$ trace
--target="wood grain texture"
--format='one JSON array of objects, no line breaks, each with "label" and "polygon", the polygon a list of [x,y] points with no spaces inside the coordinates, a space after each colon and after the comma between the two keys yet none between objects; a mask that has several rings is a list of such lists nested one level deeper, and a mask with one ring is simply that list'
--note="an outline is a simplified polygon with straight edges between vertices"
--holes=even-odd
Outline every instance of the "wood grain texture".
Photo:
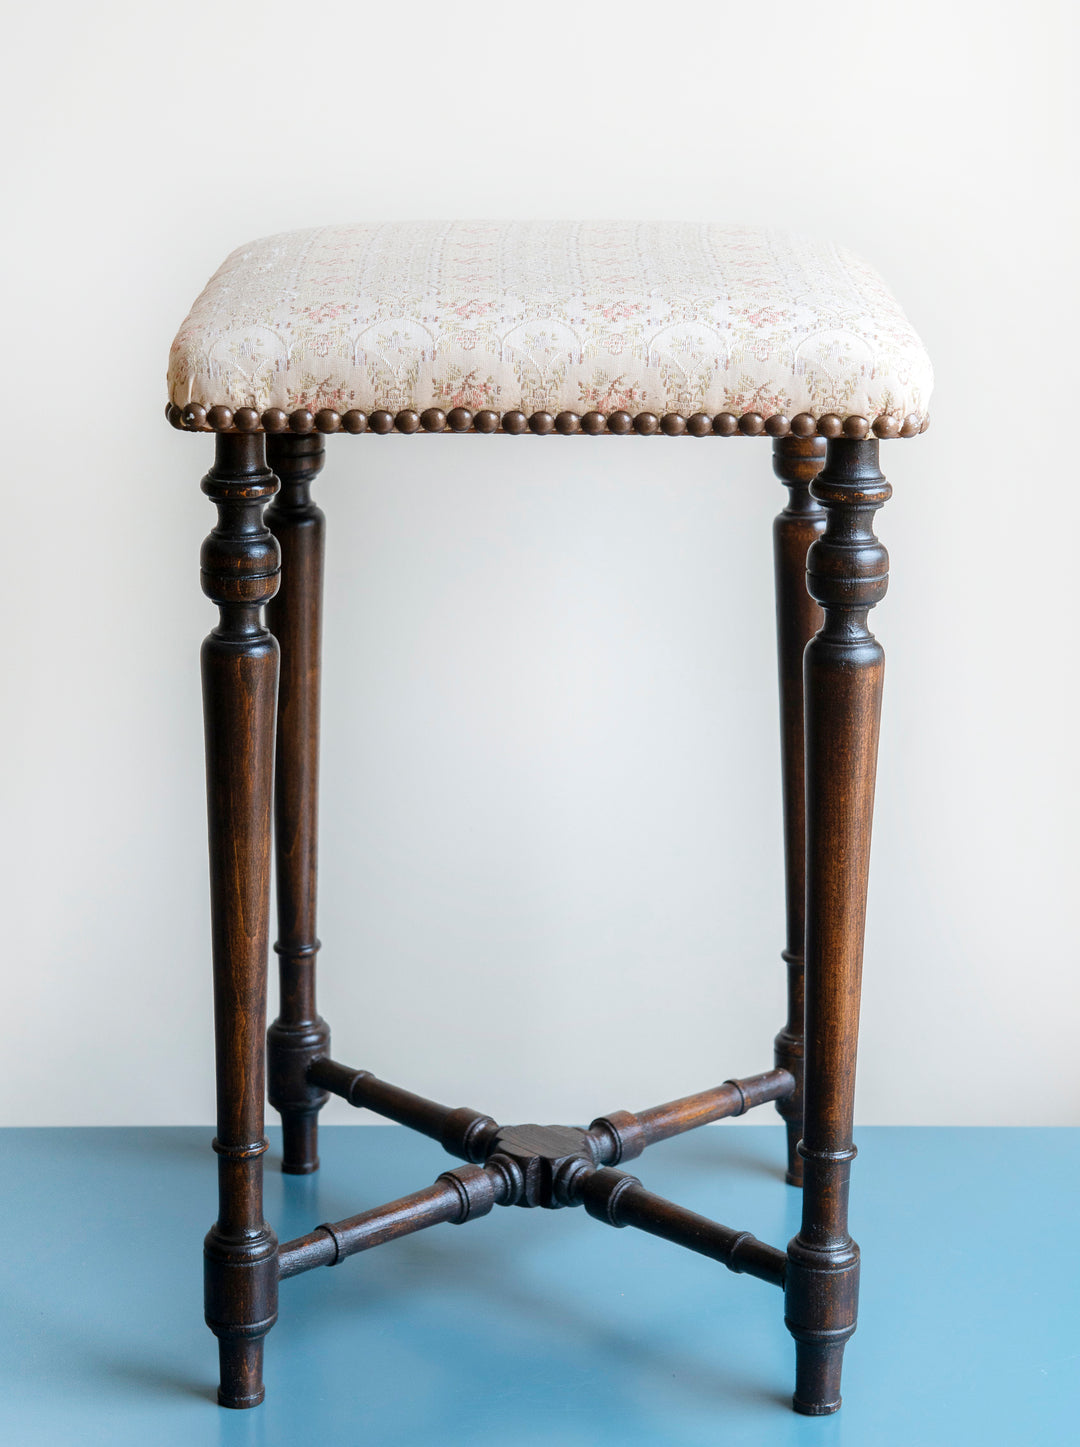
[{"label": "wood grain texture", "polygon": [[318,824],[318,792],[322,609],[325,517],[311,497],[311,486],[324,462],[323,437],[317,432],[308,436],[276,435],[267,439],[267,460],[280,482],[280,491],[266,513],[266,522],[277,540],[281,555],[281,586],[267,608],[267,622],[280,647],[280,685],[277,720],[277,757],[274,812],[280,994],[279,1014],[268,1031],[269,1102],[281,1113],[283,1133],[282,1171],[303,1175],[318,1169],[317,1114],[328,1097],[326,1091],[308,1082],[307,1069],[312,1060],[329,1052],[331,1032],[316,1007]]},{"label": "wood grain texture", "polygon": [[461,1224],[488,1214],[495,1205],[553,1209],[584,1205],[589,1216],[615,1227],[631,1226],[713,1259],[732,1269],[783,1287],[787,1262],[785,1253],[756,1239],[748,1232],[735,1230],[692,1212],[646,1190],[637,1178],[606,1167],[597,1168],[590,1134],[575,1127],[525,1125],[500,1129],[484,1165],[471,1164],[443,1173],[432,1186],[335,1223],[327,1223],[279,1248],[280,1277],[285,1279],[322,1266],[336,1265],[347,1257],[442,1223]]},{"label": "wood grain texture", "polygon": [[[221,612],[202,654],[208,801],[218,1109],[219,1212],[205,1242],[206,1320],[219,1339],[222,1405],[249,1408],[262,1400],[262,1344],[277,1315],[277,1282],[438,1224],[477,1220],[498,1204],[551,1209],[579,1205],[610,1226],[633,1226],[785,1289],[785,1319],[796,1341],[796,1411],[819,1416],[839,1408],[843,1347],[855,1328],[860,1256],[846,1226],[862,950],[883,659],[866,619],[887,588],[888,557],[873,532],[873,515],[889,495],[870,429],[839,418],[820,419],[827,443],[801,418],[569,414],[373,413],[362,426],[331,410],[262,419],[270,469],[255,409],[210,409],[205,428],[216,429],[216,460],[203,485],[220,515],[202,550],[203,588]],[[544,435],[771,435],[776,472],[790,493],[774,529],[787,910],[788,1017],[775,1042],[776,1068],[633,1113],[618,1110],[582,1126],[501,1125],[470,1107],[448,1107],[333,1060],[315,996],[320,661],[325,523],[309,491],[323,463],[323,434],[339,430],[458,432],[470,429]],[[280,1247],[262,1211],[263,1112],[268,1060],[270,1101],[283,1116],[285,1172],[301,1174],[317,1169],[317,1114],[330,1092],[429,1136],[465,1163],[415,1193],[316,1229]],[[773,1100],[788,1126],[788,1181],[805,1184],[801,1228],[785,1252],[663,1199],[614,1167],[664,1139]],[[272,827],[276,844],[281,1006],[269,1033],[265,1028]]]},{"label": "wood grain texture", "polygon": [[201,549],[203,590],[220,609],[220,621],[202,648],[216,1053],[219,1212],[204,1244],[206,1321],[219,1339],[221,1377],[218,1402],[227,1407],[251,1407],[262,1401],[262,1340],[277,1316],[277,1240],[262,1216],[266,995],[275,714],[278,678],[278,646],[262,623],[262,609],[278,586],[278,547],[263,522],[263,506],[278,483],[264,465],[262,436],[224,433],[218,436],[215,462],[202,487],[217,507],[220,519]]},{"label": "wood grain texture", "polygon": [[825,512],[810,494],[810,485],[825,464],[826,443],[815,437],[786,436],[773,441],[773,469],[788,489],[788,502],[773,524],[780,715],[786,915],[786,941],[782,956],[787,968],[788,1016],[774,1042],[775,1064],[793,1074],[796,1090],[777,1101],[777,1109],[786,1124],[788,1153],[787,1182],[801,1187],[804,1167],[797,1148],[802,1132],[804,1041],[805,803],[803,676],[803,656],[808,642],[822,624],[823,614],[807,588],[806,561],[809,548],[825,528]]},{"label": "wood grain texture", "polygon": [[603,1168],[584,1175],[579,1188],[587,1212],[594,1218],[617,1227],[631,1226],[718,1261],[737,1274],[747,1274],[775,1285],[783,1286],[787,1262],[785,1253],[760,1241],[748,1232],[736,1230],[699,1215],[646,1190],[637,1178],[609,1168]]},{"label": "wood grain texture", "polygon": [[810,488],[826,511],[826,528],[808,555],[808,589],[824,610],[823,625],[806,649],[804,661],[806,780],[806,961],[804,1127],[799,1151],[805,1161],[802,1227],[790,1244],[785,1307],[787,1323],[797,1343],[795,1410],[808,1415],[824,1415],[838,1409],[844,1345],[856,1328],[859,1254],[846,1225],[850,1165],[855,1153],[852,1134],[863,940],[884,657],[867,624],[869,609],[883,598],[888,584],[888,554],[873,533],[874,512],[890,497],[890,487],[878,468],[878,441],[839,438],[829,443],[826,464]]},{"label": "wood grain texture", "polygon": [[720,1086],[634,1113],[620,1110],[594,1120],[589,1130],[596,1160],[606,1166],[637,1158],[649,1146],[713,1122],[740,1115],[765,1102],[782,1100],[791,1096],[795,1088],[795,1078],[786,1070],[777,1069],[751,1077],[725,1081]]},{"label": "wood grain texture", "polygon": [[445,1222],[459,1225],[487,1214],[495,1204],[514,1204],[517,1187],[513,1174],[497,1161],[484,1167],[470,1165],[442,1173],[433,1185],[391,1202],[337,1222],[323,1224],[304,1237],[285,1243],[279,1250],[280,1277],[284,1279],[321,1266],[334,1266],[352,1255]]}]

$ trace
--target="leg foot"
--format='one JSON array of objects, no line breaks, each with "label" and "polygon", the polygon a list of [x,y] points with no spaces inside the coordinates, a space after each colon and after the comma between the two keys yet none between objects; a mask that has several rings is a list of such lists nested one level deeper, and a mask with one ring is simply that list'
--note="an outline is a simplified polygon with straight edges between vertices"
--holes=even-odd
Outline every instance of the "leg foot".
[{"label": "leg foot", "polygon": [[787,1184],[799,1188],[803,1187],[803,1163],[798,1151],[798,1146],[801,1138],[802,1126],[800,1121],[786,1120],[787,1155],[788,1161],[785,1179]]},{"label": "leg foot", "polygon": [[837,1411],[841,1405],[840,1384],[845,1340],[838,1343],[796,1341],[796,1387],[792,1401],[793,1409],[798,1413],[809,1416],[829,1415]]},{"label": "leg foot", "polygon": [[[841,1406],[840,1387],[844,1348],[856,1329],[859,1280],[859,1250],[850,1238],[808,1248],[801,1235],[789,1244],[785,1291],[785,1322],[796,1343],[796,1385],[793,1400],[794,1410],[804,1415],[829,1415]],[[846,1208],[848,1162],[809,1162],[807,1168],[807,1203],[819,1202],[823,1185],[835,1166],[840,1171],[824,1189],[836,1192],[841,1211]]]},{"label": "leg foot", "polygon": [[260,1405],[266,1396],[262,1380],[263,1360],[263,1339],[254,1340],[219,1340],[220,1382],[217,1399],[220,1406],[235,1409],[244,1409]]},{"label": "leg foot", "polygon": [[318,1144],[318,1115],[314,1112],[309,1114],[282,1113],[283,1144],[282,1172],[287,1174],[304,1175],[313,1173],[319,1169]]}]

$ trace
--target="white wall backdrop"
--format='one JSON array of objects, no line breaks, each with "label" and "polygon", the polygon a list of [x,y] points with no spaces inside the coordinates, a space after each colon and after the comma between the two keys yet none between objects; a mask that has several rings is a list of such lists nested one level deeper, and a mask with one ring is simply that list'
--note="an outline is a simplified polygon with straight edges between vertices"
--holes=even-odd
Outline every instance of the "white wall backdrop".
[{"label": "white wall backdrop", "polygon": [[[565,3],[468,12],[419,0],[407,9],[192,0],[181,8],[105,0],[20,7],[5,19],[4,438],[4,980],[3,1119],[14,1124],[198,1123],[212,1119],[212,1051],[197,649],[214,616],[198,589],[197,551],[213,517],[197,486],[212,444],[169,431],[163,419],[166,349],[190,302],[228,249],[254,236],[317,222],[386,216],[678,216],[794,226],[835,237],[872,259],[901,297],[938,365],[934,424],[927,436],[881,449],[896,495],[878,519],[894,578],[874,621],[888,658],[866,961],[858,1117],[865,1123],[1063,1123],[1080,1121],[1076,688],[1076,117],[1066,107],[1076,8],[1063,3],[879,6]],[[340,1057],[424,1092],[510,1118],[573,1119],[654,1102],[767,1066],[783,1010],[782,895],[769,522],[784,500],[764,442],[333,438],[319,498],[329,518],[323,817],[323,1003]]]}]

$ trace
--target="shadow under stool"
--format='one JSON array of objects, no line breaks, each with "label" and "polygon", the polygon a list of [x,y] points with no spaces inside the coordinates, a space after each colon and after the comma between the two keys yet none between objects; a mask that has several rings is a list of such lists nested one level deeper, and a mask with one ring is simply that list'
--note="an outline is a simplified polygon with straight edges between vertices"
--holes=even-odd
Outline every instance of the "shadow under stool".
[{"label": "shadow under stool", "polygon": [[[879,468],[879,439],[909,438],[925,430],[932,372],[923,347],[878,275],[841,247],[786,233],[705,223],[405,223],[332,226],[262,239],[232,253],[197,299],[172,348],[168,418],[177,429],[215,434],[216,458],[201,486],[219,512],[201,555],[203,589],[221,613],[202,650],[216,1044],[219,1217],[205,1239],[205,1319],[220,1341],[220,1404],[248,1408],[262,1401],[262,1341],[277,1318],[279,1281],[442,1222],[464,1223],[501,1206],[581,1206],[600,1223],[640,1228],[783,1290],[786,1323],[796,1342],[795,1410],[817,1416],[839,1408],[842,1353],[855,1328],[860,1254],[846,1226],[862,952],[883,662],[867,613],[886,594],[888,557],[872,526],[891,489]],[[601,1115],[588,1128],[502,1124],[469,1108],[448,1108],[334,1060],[315,998],[319,684],[324,515],[310,498],[328,435],[377,436],[393,432],[661,438],[767,437],[789,501],[774,525],[787,903],[788,1018],[775,1041],[775,1068],[646,1110]],[[462,1163],[411,1195],[281,1244],[263,1217],[264,1093],[282,1116],[286,1173],[317,1170],[317,1114],[331,1093],[435,1139]],[[772,1100],[787,1125],[789,1184],[803,1188],[801,1229],[783,1250],[654,1195],[622,1168],[650,1144]],[[281,1010],[265,1031],[272,833],[276,850]]]}]

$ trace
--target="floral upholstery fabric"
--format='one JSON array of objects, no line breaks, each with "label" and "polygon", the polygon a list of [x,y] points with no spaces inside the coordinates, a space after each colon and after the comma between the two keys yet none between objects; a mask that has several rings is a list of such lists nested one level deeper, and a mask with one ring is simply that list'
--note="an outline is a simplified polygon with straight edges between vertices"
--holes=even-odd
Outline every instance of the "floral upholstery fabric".
[{"label": "floral upholstery fabric", "polygon": [[834,244],[784,232],[715,223],[607,222],[399,222],[327,226],[260,239],[232,253],[200,294],[173,345],[169,375],[170,400],[177,405],[338,410],[454,408],[536,411],[696,413],[925,417],[932,384],[931,364],[917,336],[880,277],[862,260]]}]

